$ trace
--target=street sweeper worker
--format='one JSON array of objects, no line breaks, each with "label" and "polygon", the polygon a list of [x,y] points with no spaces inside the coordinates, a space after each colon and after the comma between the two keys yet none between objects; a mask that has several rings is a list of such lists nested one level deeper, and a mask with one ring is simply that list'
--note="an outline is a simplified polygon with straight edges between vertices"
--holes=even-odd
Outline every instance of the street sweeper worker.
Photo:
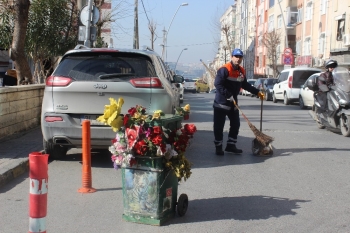
[{"label": "street sweeper worker", "polygon": [[215,139],[214,141],[216,149],[216,155],[224,155],[224,152],[222,148],[223,140],[223,133],[226,117],[227,116],[230,121],[230,127],[225,151],[231,153],[240,154],[244,151],[236,147],[238,132],[239,134],[240,122],[239,112],[233,103],[233,99],[238,105],[238,99],[237,97],[241,88],[255,95],[262,99],[264,98],[264,94],[247,82],[245,69],[241,65],[243,58],[243,52],[237,48],[233,50],[231,57],[231,61],[227,63],[218,69],[214,84],[216,88],[216,93],[213,106],[214,112],[213,126]]}]

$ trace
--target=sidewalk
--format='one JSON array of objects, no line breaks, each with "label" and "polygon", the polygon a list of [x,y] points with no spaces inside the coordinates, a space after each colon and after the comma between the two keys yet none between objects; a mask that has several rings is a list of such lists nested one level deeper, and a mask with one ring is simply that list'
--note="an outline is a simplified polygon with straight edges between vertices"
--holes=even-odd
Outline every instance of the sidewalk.
[{"label": "sidewalk", "polygon": [[29,170],[29,154],[33,152],[40,152],[43,150],[42,135],[40,126],[20,134],[13,135],[8,139],[4,139],[0,140],[0,187],[4,185],[13,179],[21,175]]}]

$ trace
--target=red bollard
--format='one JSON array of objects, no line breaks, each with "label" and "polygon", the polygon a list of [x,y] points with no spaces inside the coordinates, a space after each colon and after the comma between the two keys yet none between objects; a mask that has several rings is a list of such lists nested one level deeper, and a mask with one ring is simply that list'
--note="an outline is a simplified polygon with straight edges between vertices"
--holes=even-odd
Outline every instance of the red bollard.
[{"label": "red bollard", "polygon": [[83,165],[82,170],[82,186],[78,191],[78,192],[83,193],[92,193],[96,191],[96,189],[92,188],[92,183],[91,162],[91,143],[90,139],[91,135],[90,126],[90,121],[85,119],[82,123],[82,161]]},{"label": "red bollard", "polygon": [[43,154],[39,152],[34,152],[29,155],[29,172],[30,184],[29,207],[29,233],[35,233],[39,232],[42,233],[46,233],[46,226],[47,204],[48,182],[48,154]]}]

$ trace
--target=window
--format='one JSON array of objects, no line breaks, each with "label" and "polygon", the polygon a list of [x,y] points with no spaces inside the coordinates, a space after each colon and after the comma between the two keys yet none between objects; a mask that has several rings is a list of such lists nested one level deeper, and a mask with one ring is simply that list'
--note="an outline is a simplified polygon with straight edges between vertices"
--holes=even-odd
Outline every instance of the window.
[{"label": "window", "polygon": [[300,40],[296,42],[296,54],[299,55],[301,54],[301,41]]},{"label": "window", "polygon": [[269,0],[269,8],[272,8],[274,5],[275,0]]},{"label": "window", "polygon": [[259,25],[263,23],[263,10],[261,10],[259,17]]},{"label": "window", "polygon": [[303,55],[311,55],[311,38],[309,37],[305,39],[304,42],[304,46]]},{"label": "window", "polygon": [[324,54],[325,42],[325,33],[322,33],[319,38],[319,46],[318,53],[320,54]]},{"label": "window", "polygon": [[262,63],[263,56],[261,52],[259,55],[259,67],[262,67],[263,64]]},{"label": "window", "polygon": [[303,14],[303,8],[299,8],[298,10],[297,23],[301,23],[302,22]]},{"label": "window", "polygon": [[320,5],[321,3],[320,8],[321,14],[325,14],[326,12],[326,6],[327,0],[321,0],[321,1]]},{"label": "window", "polygon": [[312,18],[312,2],[308,2],[306,6],[306,9],[305,20],[311,20]]},{"label": "window", "polygon": [[342,20],[338,20],[337,31],[337,41],[341,41],[343,39],[345,26],[345,19],[340,19]]},{"label": "window", "polygon": [[281,56],[281,45],[277,45],[276,48],[276,61],[278,61]]},{"label": "window", "polygon": [[270,15],[272,16],[269,16],[268,27],[268,32],[270,32],[274,30],[274,15]]},{"label": "window", "polygon": [[282,27],[282,15],[278,15],[277,20],[277,27],[278,29]]}]

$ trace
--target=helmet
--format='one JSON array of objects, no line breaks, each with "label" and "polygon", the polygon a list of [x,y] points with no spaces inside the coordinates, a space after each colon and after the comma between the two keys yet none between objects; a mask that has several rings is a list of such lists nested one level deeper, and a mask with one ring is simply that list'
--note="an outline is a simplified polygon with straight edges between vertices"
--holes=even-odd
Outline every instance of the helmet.
[{"label": "helmet", "polygon": [[326,69],[331,68],[335,68],[339,65],[338,64],[336,60],[329,60],[325,63],[325,67]]},{"label": "helmet", "polygon": [[241,49],[239,49],[237,48],[233,50],[232,55],[233,56],[242,56],[243,58],[243,53]]}]

